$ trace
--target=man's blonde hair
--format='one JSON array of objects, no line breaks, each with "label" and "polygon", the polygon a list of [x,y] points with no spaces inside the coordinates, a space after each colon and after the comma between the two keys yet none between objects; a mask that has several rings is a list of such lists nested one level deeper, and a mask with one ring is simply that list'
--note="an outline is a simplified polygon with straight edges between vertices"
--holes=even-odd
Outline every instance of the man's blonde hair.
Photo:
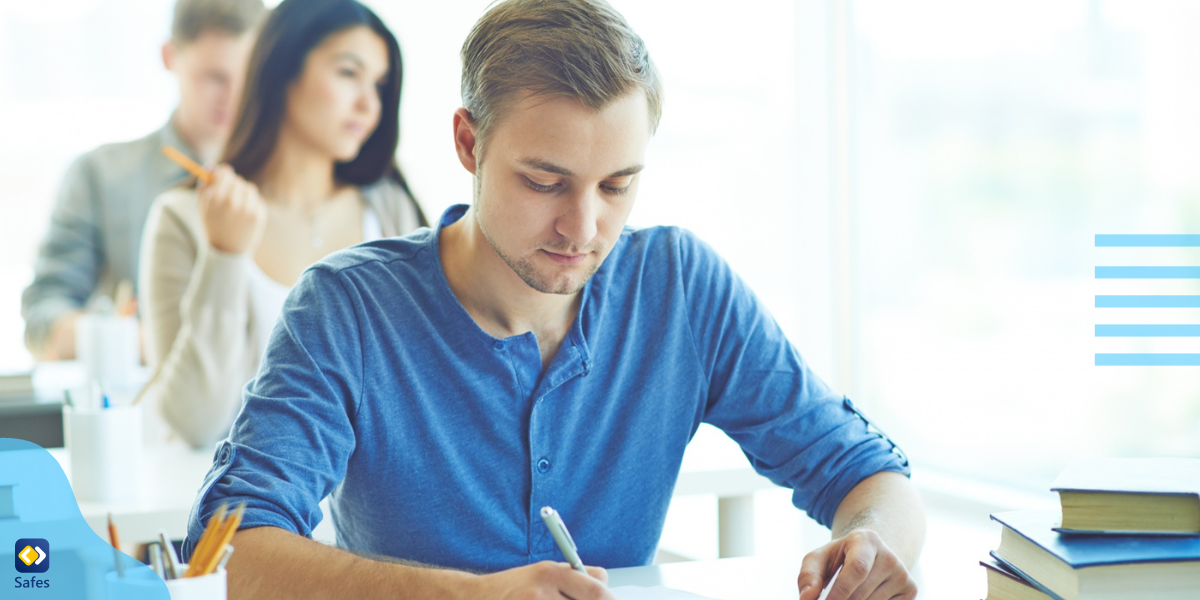
[{"label": "man's blonde hair", "polygon": [[537,94],[574,98],[597,110],[640,88],[647,98],[652,133],[657,127],[662,111],[662,89],[657,71],[642,40],[632,29],[621,14],[603,0],[507,0],[493,6],[475,25],[464,43],[461,53],[463,65],[461,88],[462,101],[477,129],[477,137],[482,138],[498,120],[501,113],[516,100],[515,93],[525,89]]},{"label": "man's blonde hair", "polygon": [[179,45],[185,45],[198,39],[204,31],[215,30],[236,36],[240,36],[258,25],[267,11],[262,0],[179,0],[175,3],[171,34],[172,41]]}]

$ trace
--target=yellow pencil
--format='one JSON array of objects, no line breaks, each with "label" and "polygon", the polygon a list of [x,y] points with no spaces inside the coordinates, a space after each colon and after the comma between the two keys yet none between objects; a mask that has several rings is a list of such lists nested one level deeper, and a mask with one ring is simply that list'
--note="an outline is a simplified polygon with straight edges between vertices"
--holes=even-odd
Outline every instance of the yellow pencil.
[{"label": "yellow pencil", "polygon": [[211,173],[186,155],[171,146],[163,146],[162,149],[163,154],[193,175],[205,183],[211,183],[213,177]]},{"label": "yellow pencil", "polygon": [[[207,526],[204,530],[200,539],[197,544],[190,564],[195,564],[197,558],[202,558],[207,550],[212,538],[216,535],[221,526],[225,520],[227,512],[228,503],[222,503],[216,512],[211,516]],[[191,568],[189,564],[189,572]]]},{"label": "yellow pencil", "polygon": [[[220,559],[223,550],[229,543],[240,525],[246,504],[242,501],[233,513],[222,525],[218,534],[210,540],[209,548],[206,552],[201,563],[190,566],[185,577],[194,577],[206,575],[212,573]],[[193,567],[198,567],[198,571]]]},{"label": "yellow pencil", "polygon": [[[211,544],[223,525],[226,519],[228,504],[223,502],[215,513],[211,516],[207,526],[204,530],[200,539],[197,543],[189,563],[188,572],[193,572],[193,567],[203,562]],[[199,572],[197,568],[194,572]]]}]

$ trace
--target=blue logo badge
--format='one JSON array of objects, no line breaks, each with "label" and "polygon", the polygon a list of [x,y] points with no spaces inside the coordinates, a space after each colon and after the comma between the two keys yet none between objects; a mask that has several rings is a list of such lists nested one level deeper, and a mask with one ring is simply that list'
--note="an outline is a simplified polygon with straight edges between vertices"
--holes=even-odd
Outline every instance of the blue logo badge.
[{"label": "blue logo badge", "polygon": [[48,541],[44,539],[31,538],[18,539],[15,545],[15,568],[20,573],[44,573],[48,571],[50,563],[49,553],[50,549]]}]

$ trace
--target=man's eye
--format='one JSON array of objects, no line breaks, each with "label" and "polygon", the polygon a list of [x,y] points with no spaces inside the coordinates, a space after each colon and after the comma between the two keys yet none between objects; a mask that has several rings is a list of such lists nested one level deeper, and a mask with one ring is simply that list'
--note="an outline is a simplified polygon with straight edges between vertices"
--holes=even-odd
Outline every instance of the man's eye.
[{"label": "man's eye", "polygon": [[628,190],[628,185],[624,187],[618,187],[606,185],[601,185],[601,188],[607,192],[614,195],[621,195],[625,194]]},{"label": "man's eye", "polygon": [[346,77],[354,77],[358,74],[353,70],[344,68],[339,70],[339,75]]},{"label": "man's eye", "polygon": [[535,182],[527,178],[525,178],[526,185],[531,189],[535,191],[544,193],[552,191],[556,186],[554,185],[542,185]]}]

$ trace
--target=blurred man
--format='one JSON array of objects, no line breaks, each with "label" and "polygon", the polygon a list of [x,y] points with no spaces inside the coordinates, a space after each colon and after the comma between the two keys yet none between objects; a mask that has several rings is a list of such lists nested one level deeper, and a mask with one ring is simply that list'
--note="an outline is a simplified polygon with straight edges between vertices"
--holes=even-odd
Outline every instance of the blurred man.
[{"label": "blurred man", "polygon": [[137,263],[141,233],[148,210],[155,197],[187,174],[161,154],[162,145],[172,145],[202,163],[214,163],[231,130],[256,29],[266,10],[261,0],[177,0],[170,39],[162,47],[163,64],[179,80],[180,102],[168,122],[159,130],[135,141],[104,145],[78,158],[67,171],[36,261],[34,281],[23,291],[22,302],[26,346],[41,361],[75,358],[75,322],[91,297],[113,296],[121,281],[130,281],[136,294]]}]

